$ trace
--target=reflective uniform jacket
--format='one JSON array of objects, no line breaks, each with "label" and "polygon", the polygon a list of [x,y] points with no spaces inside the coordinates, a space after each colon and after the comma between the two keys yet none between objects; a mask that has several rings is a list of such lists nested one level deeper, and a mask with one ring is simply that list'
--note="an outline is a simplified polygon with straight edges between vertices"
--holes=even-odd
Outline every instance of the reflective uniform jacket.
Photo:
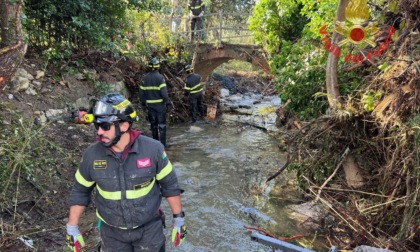
[{"label": "reflective uniform jacket", "polygon": [[169,103],[167,88],[165,81],[162,75],[157,70],[153,70],[144,77],[140,86],[140,99],[142,103],[146,103],[148,107],[149,106],[155,106],[155,107],[160,105],[164,107]]},{"label": "reflective uniform jacket", "polygon": [[191,0],[188,5],[188,9],[191,11],[194,16],[198,16],[200,13],[205,11],[205,4],[200,0]]},{"label": "reflective uniform jacket", "polygon": [[202,94],[203,89],[203,85],[199,82],[201,82],[201,77],[200,75],[195,73],[192,73],[188,75],[184,81],[185,83],[184,92],[185,90],[185,95],[194,94]]},{"label": "reflective uniform jacket", "polygon": [[69,205],[78,205],[89,206],[92,190],[96,187],[96,195],[95,200],[98,218],[111,226],[127,229],[135,228],[147,223],[152,220],[157,218],[162,196],[166,197],[180,195],[182,191],[179,186],[176,175],[162,145],[152,138],[140,135],[140,131],[130,130],[130,136],[131,142],[122,155],[121,159],[109,148],[104,147],[102,143],[98,142],[89,146],[84,153],[75,176],[76,180],[69,199]]}]

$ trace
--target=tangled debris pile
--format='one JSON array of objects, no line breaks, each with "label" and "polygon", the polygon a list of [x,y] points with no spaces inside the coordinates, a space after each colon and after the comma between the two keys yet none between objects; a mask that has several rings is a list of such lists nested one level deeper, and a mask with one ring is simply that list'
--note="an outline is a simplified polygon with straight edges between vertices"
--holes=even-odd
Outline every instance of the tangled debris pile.
[{"label": "tangled debris pile", "polygon": [[[333,223],[325,226],[326,232],[332,244],[344,249],[350,249],[359,244],[369,244],[376,247],[387,248],[397,251],[418,251],[420,247],[420,134],[420,50],[418,46],[420,42],[419,1],[400,1],[398,5],[407,20],[405,26],[400,27],[400,34],[397,40],[392,43],[381,62],[371,62],[354,66],[351,71],[359,70],[361,74],[365,74],[368,85],[361,88],[356,97],[348,97],[336,114],[324,116],[304,125],[294,136],[287,137],[288,161],[272,179],[287,167],[298,167],[298,182],[310,198],[327,206],[334,217]],[[357,174],[347,174],[346,165],[358,170]],[[404,10],[418,10],[414,12],[404,12]]]}]

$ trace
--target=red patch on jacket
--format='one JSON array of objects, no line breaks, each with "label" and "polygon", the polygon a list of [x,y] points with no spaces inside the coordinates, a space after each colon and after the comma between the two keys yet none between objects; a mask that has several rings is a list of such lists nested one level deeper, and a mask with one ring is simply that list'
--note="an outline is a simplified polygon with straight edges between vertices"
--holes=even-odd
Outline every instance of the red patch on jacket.
[{"label": "red patch on jacket", "polygon": [[150,167],[151,165],[151,163],[150,158],[145,158],[141,159],[137,159],[137,168],[140,168],[138,169],[143,168]]}]

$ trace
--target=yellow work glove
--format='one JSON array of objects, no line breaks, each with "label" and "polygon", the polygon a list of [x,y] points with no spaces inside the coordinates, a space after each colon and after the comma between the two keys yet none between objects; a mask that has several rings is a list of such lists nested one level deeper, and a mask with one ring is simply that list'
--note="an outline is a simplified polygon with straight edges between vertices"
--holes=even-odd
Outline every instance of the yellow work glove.
[{"label": "yellow work glove", "polygon": [[79,230],[77,225],[72,226],[72,225],[67,224],[66,227],[67,232],[66,237],[67,246],[74,252],[79,252],[81,248],[85,246],[85,243],[83,238]]},{"label": "yellow work glove", "polygon": [[185,220],[184,217],[177,217],[173,219],[172,234],[172,241],[175,247],[181,245],[185,238],[187,234],[186,227],[184,224]]}]

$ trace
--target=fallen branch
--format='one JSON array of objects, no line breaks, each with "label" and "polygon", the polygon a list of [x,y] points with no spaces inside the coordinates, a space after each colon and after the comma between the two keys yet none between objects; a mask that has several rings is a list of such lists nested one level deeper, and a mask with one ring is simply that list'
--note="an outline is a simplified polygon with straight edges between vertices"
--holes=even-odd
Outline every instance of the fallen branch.
[{"label": "fallen branch", "polygon": [[335,175],[350,151],[349,152],[349,148],[347,147],[344,152],[341,158],[341,160],[333,172],[321,186],[318,191],[317,195],[315,199],[315,203],[316,202],[319,200],[322,190],[327,184]]},{"label": "fallen branch", "polygon": [[299,121],[297,120],[293,120],[293,125],[297,128],[304,134],[306,133],[304,129],[302,129],[302,127]]},{"label": "fallen branch", "polygon": [[290,163],[290,160],[289,155],[288,155],[286,163],[274,174],[272,175],[268,178],[267,179],[265,182],[267,183],[278,176],[279,175],[287,168]]},{"label": "fallen branch", "polygon": [[[292,151],[290,150],[292,145],[297,143],[294,143],[296,138],[302,133],[306,133],[305,129],[309,130],[310,126],[318,122],[330,119],[330,117],[328,116],[322,116],[315,120],[311,122],[302,127],[301,128],[296,134],[288,140],[287,149],[287,159],[285,164],[274,174],[269,177],[265,182],[267,183],[281,174],[288,166],[291,163],[292,159],[296,152],[296,150]],[[334,126],[329,126],[332,127]]]},{"label": "fallen branch", "polygon": [[[262,95],[269,95],[268,93],[269,91],[266,91],[272,86],[272,82],[271,81],[269,82],[265,85],[264,86],[263,90],[261,92]],[[271,91],[273,90],[269,90]]]}]

